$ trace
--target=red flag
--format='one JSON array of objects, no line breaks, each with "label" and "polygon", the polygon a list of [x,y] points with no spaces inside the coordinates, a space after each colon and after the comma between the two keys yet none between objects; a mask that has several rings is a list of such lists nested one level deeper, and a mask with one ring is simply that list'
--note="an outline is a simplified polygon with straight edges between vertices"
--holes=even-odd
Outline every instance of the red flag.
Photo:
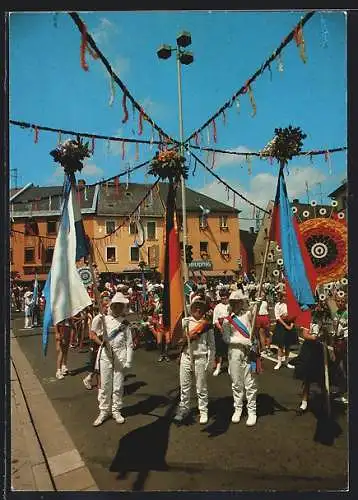
[{"label": "red flag", "polygon": [[183,286],[181,274],[181,264],[179,238],[178,231],[175,222],[175,207],[176,191],[177,187],[170,181],[168,190],[166,218],[166,241],[165,250],[164,273],[163,313],[163,327],[169,331],[171,341],[176,340],[182,337],[182,319],[184,307],[183,300]]}]

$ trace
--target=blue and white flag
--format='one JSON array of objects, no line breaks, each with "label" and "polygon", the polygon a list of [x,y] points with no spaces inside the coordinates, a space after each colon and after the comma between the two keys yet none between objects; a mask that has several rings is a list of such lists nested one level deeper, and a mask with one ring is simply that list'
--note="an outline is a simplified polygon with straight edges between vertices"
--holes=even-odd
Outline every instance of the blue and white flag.
[{"label": "blue and white flag", "polygon": [[77,270],[76,261],[86,256],[89,252],[80,211],[78,204],[74,187],[74,182],[67,177],[64,192],[64,201],[58,234],[56,240],[51,268],[43,291],[46,302],[44,315],[42,343],[44,354],[47,352],[49,327],[55,325],[64,320],[70,318],[92,304],[91,300]]}]

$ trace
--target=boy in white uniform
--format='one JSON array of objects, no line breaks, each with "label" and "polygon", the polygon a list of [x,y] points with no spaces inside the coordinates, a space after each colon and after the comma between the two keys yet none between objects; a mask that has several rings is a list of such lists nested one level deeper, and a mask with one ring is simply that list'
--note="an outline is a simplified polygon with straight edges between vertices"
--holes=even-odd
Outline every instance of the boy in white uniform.
[{"label": "boy in white uniform", "polygon": [[188,332],[191,344],[191,350],[193,358],[193,366],[191,362],[187,344],[185,346],[181,354],[180,363],[180,388],[181,394],[179,408],[174,420],[175,422],[180,423],[187,417],[190,411],[190,395],[193,378],[195,379],[197,396],[200,415],[200,424],[206,424],[208,421],[208,405],[207,372],[211,373],[214,369],[215,355],[215,341],[212,326],[204,317],[207,309],[206,302],[195,298],[191,304],[190,308],[191,312],[191,317],[183,319],[183,327],[186,320],[188,323]]},{"label": "boy in white uniform", "polygon": [[249,356],[252,343],[250,338],[250,334],[252,326],[252,313],[251,308],[244,313],[244,308],[246,300],[242,290],[238,290],[230,293],[229,302],[232,313],[223,321],[223,339],[228,345],[228,350],[229,370],[232,381],[232,387],[234,403],[234,413],[232,417],[232,422],[237,423],[240,421],[243,407],[244,391],[246,393],[248,417],[246,425],[251,426],[256,425],[256,400],[257,390],[256,381],[251,372],[251,365]]},{"label": "boy in white uniform", "polygon": [[223,288],[219,291],[220,295],[220,301],[215,307],[213,313],[213,318],[214,332],[216,351],[216,367],[213,376],[217,376],[220,374],[223,358],[227,359],[227,346],[222,337],[222,333],[223,331],[222,326],[224,318],[228,317],[229,311],[229,303],[228,301],[230,293],[227,289]]},{"label": "boy in white uniform", "polygon": [[27,329],[32,328],[32,315],[34,304],[33,292],[29,291],[26,291],[24,295],[24,301],[25,307],[24,305],[25,317],[25,324],[24,328]]},{"label": "boy in white uniform", "polygon": [[112,299],[109,312],[106,316],[99,315],[94,318],[91,328],[91,336],[96,343],[101,342],[101,346],[98,353],[98,357],[100,372],[100,388],[98,392],[98,400],[100,413],[92,425],[97,426],[102,424],[111,414],[117,423],[123,423],[124,419],[120,412],[123,405],[124,377],[125,369],[131,367],[133,355],[133,345],[131,332],[128,323],[124,317],[124,311],[126,306],[129,302],[122,293],[117,292]]}]

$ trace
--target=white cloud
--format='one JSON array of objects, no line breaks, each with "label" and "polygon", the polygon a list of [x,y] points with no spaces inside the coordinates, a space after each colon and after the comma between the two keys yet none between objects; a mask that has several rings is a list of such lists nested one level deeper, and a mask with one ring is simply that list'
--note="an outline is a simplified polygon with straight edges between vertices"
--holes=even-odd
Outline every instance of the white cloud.
[{"label": "white cloud", "polygon": [[[248,199],[265,210],[269,201],[274,199],[277,183],[277,175],[265,172],[255,175],[250,179],[248,189],[244,189],[238,182],[231,182],[224,179],[229,185]],[[312,166],[306,166],[300,167],[290,166],[289,175],[285,174],[286,181],[289,199],[298,198],[307,192],[305,182],[307,181],[311,187],[320,182],[324,182],[327,178],[325,174],[321,171]],[[224,185],[215,181],[206,185],[198,191],[217,200],[232,206],[233,204],[233,195],[231,191],[228,201],[228,194]],[[236,207],[241,211],[240,218],[253,218],[253,207],[235,195]],[[254,225],[254,220],[241,220],[240,227],[244,229]]]},{"label": "white cloud", "polygon": [[108,43],[110,38],[113,34],[117,34],[119,31],[117,27],[106,18],[101,18],[99,26],[95,28],[92,32],[92,36],[97,45],[102,45]]},{"label": "white cloud", "polygon": [[[240,156],[222,153],[215,153],[215,169],[230,165],[236,165],[242,163],[246,161],[246,156]],[[243,145],[240,145],[235,148],[227,150],[230,151],[244,153],[250,152],[250,149]]]},{"label": "white cloud", "polygon": [[94,164],[85,164],[84,167],[80,173],[81,175],[91,177],[101,176],[102,175],[104,171],[99,167],[98,167]]}]

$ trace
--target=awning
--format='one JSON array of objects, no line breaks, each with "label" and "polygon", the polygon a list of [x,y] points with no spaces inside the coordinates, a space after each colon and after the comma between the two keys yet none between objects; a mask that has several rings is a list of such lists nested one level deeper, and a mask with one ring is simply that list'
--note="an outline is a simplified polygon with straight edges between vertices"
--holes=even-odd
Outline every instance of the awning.
[{"label": "awning", "polygon": [[235,276],[235,274],[233,271],[229,270],[202,270],[199,274],[206,277],[228,277]]}]

